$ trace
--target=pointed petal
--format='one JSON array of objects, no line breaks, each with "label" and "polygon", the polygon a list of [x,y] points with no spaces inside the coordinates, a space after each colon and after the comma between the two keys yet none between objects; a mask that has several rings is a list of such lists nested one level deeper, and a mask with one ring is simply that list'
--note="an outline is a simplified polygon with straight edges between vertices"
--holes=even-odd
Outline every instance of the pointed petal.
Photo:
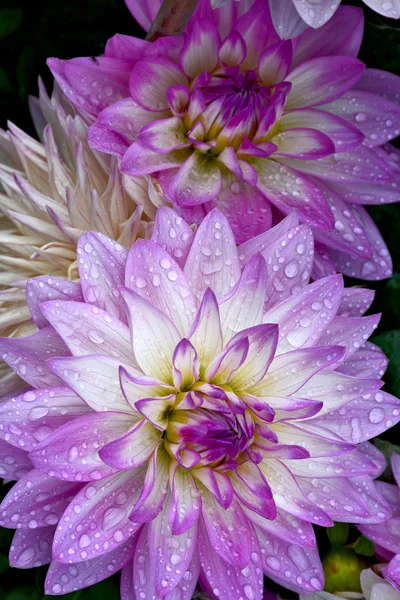
[{"label": "pointed petal", "polygon": [[380,378],[384,375],[389,361],[379,347],[369,342],[367,342],[347,360],[340,365],[337,370],[342,373],[350,376],[363,378],[364,377]]},{"label": "pointed petal", "polygon": [[42,313],[40,306],[42,302],[49,300],[72,300],[76,302],[83,302],[84,300],[80,284],[75,282],[69,281],[62,278],[44,276],[40,276],[28,280],[26,288],[26,295],[27,301],[33,320],[40,330],[47,326],[48,322],[46,318]]},{"label": "pointed petal", "polygon": [[153,426],[161,431],[165,431],[168,425],[168,412],[172,407],[176,400],[176,394],[172,394],[170,395],[159,398],[153,396],[148,398],[143,398],[135,403],[135,407]]},{"label": "pointed petal", "polygon": [[125,473],[118,473],[98,482],[91,482],[84,487],[69,504],[61,519],[55,535],[53,546],[53,558],[57,561],[64,563],[77,563],[101,556],[119,547],[127,540],[133,536],[140,526],[132,524],[128,517],[139,496],[146,469],[142,467],[136,470]]},{"label": "pointed petal", "polygon": [[124,284],[124,273],[127,256],[127,251],[120,245],[100,233],[84,232],[79,239],[77,253],[81,285],[85,301],[98,307],[126,322],[123,306],[119,296],[118,287]]},{"label": "pointed petal", "polygon": [[119,367],[124,366],[129,372],[133,369],[119,360],[101,355],[88,355],[80,357],[60,358],[49,359],[49,364],[54,372],[94,410],[98,412],[102,411],[113,410],[121,412],[133,412],[122,393],[119,382]]},{"label": "pointed petal", "polygon": [[132,540],[129,540],[117,548],[103,555],[71,565],[63,564],[56,561],[52,562],[47,574],[45,585],[46,594],[54,595],[65,594],[87,587],[94,585],[100,581],[119,571],[122,567],[132,559],[135,546]]},{"label": "pointed petal", "polygon": [[[75,106],[92,115],[97,116],[103,109],[122,98],[129,96],[129,89],[128,85],[131,68],[131,62],[126,60],[99,56],[94,61],[91,57],[76,58],[65,61],[54,58],[49,58],[47,63],[54,77],[67,97]],[[92,93],[95,88],[96,93]]]},{"label": "pointed petal", "polygon": [[177,64],[166,58],[156,57],[150,57],[140,60],[134,67],[130,75],[129,87],[131,95],[134,101],[144,108],[152,112],[156,112],[168,109],[168,104],[166,92],[169,87],[176,85],[187,85],[188,81],[186,76]]},{"label": "pointed petal", "polygon": [[192,322],[197,308],[195,299],[183,273],[179,266],[169,254],[154,242],[147,240],[138,240],[132,247],[129,253],[126,268],[125,285],[144,298],[158,310],[168,315],[183,336],[186,334]]},{"label": "pointed petal", "polygon": [[21,448],[28,452],[32,450],[44,439],[66,423],[89,412],[90,408],[76,394],[66,387],[56,387],[37,390],[30,390],[18,395],[14,394],[7,400],[0,403],[0,418],[2,425],[0,429],[0,437],[17,448]]},{"label": "pointed petal", "polygon": [[269,7],[274,27],[280,38],[285,40],[288,39],[295,38],[301,34],[307,27],[306,23],[304,22],[295,8],[292,0],[269,0]]},{"label": "pointed petal", "polygon": [[290,68],[293,52],[292,42],[288,41],[278,42],[267,47],[261,54],[258,67],[259,75],[264,85],[274,85],[284,80]]},{"label": "pointed petal", "polygon": [[176,213],[168,207],[160,206],[157,211],[156,218],[151,240],[155,243],[163,248],[179,265],[183,269],[185,263],[193,240],[194,235],[192,230],[186,222]]},{"label": "pointed petal", "polygon": [[253,528],[251,528],[251,557],[245,568],[241,569],[228,563],[219,556],[214,547],[205,527],[201,521],[199,530],[198,549],[201,567],[201,583],[206,582],[206,586],[202,585],[202,589],[216,597],[227,598],[231,600],[239,600],[245,598],[253,600],[262,600],[263,596],[263,579],[260,567],[260,550],[256,534]]},{"label": "pointed petal", "polygon": [[168,475],[170,460],[164,448],[163,443],[160,443],[157,449],[152,455],[149,461],[141,495],[138,501],[129,517],[133,523],[149,522],[155,518],[162,509],[168,487]]},{"label": "pointed petal", "polygon": [[266,479],[270,484],[274,501],[279,508],[303,520],[308,521],[323,526],[332,526],[332,521],[325,512],[320,509],[309,499],[302,493],[295,478],[288,467],[279,460],[265,460],[260,464],[260,468]]},{"label": "pointed petal", "polygon": [[130,415],[122,413],[102,412],[104,413],[93,413],[79,417],[61,427],[37,446],[29,455],[34,466],[51,476],[55,476],[59,479],[69,481],[88,481],[102,479],[114,473],[114,469],[103,463],[99,456],[99,449],[111,441],[121,437],[132,425],[133,420]]},{"label": "pointed petal", "polygon": [[279,209],[286,215],[295,209],[302,220],[314,226],[329,230],[333,227],[333,217],[329,207],[321,191],[309,180],[294,169],[299,169],[306,161],[293,161],[293,168],[286,167],[282,162],[291,161],[282,157],[279,163],[273,160],[256,158],[251,161],[258,174],[257,188]]},{"label": "pointed petal", "polygon": [[216,66],[218,61],[218,51],[221,40],[218,30],[215,24],[208,20],[203,20],[195,19],[187,29],[184,44],[180,56],[180,65],[187,76],[193,79],[205,71],[212,72]]},{"label": "pointed petal", "polygon": [[121,470],[131,469],[140,466],[148,459],[155,449],[161,437],[161,433],[150,423],[145,420],[142,420],[123,436],[115,441],[109,443],[99,451],[100,458],[107,464]]},{"label": "pointed petal", "polygon": [[34,529],[56,524],[68,505],[70,500],[81,488],[81,484],[60,481],[55,478],[50,477],[38,470],[34,469],[25,475],[15,484],[2,501],[0,508],[0,526],[10,528],[25,528]]},{"label": "pointed petal", "polygon": [[201,492],[203,504],[203,517],[208,537],[213,548],[223,560],[236,567],[243,569],[248,565],[251,553],[251,545],[252,527],[237,501],[234,501],[227,509],[223,509],[217,502],[212,494],[202,487]]},{"label": "pointed petal", "polygon": [[51,563],[52,555],[51,548],[55,529],[54,525],[37,529],[17,529],[12,540],[10,552],[9,556],[10,566],[21,569],[27,569]]},{"label": "pointed petal", "polygon": [[172,359],[174,351],[181,338],[177,329],[169,317],[138,294],[126,288],[122,288],[121,292],[128,310],[133,350],[137,361],[144,374],[155,377],[167,383],[172,383]]},{"label": "pointed petal", "polygon": [[278,336],[278,325],[263,324],[244,330],[238,334],[230,341],[229,345],[234,344],[236,340],[247,338],[249,342],[249,346],[246,358],[233,375],[230,380],[230,385],[236,390],[246,390],[255,385],[264,378],[273,360],[277,346]]},{"label": "pointed petal", "polygon": [[221,299],[220,311],[224,341],[226,343],[238,332],[260,324],[262,320],[268,275],[265,259],[261,255],[257,254],[247,263],[238,282],[235,287],[226,299]]},{"label": "pointed petal", "polygon": [[280,396],[284,397],[294,394],[301,389],[303,385],[317,373],[323,369],[339,361],[344,352],[340,346],[319,347],[304,348],[276,356],[269,369],[267,377],[254,386],[248,389],[248,392],[254,395],[263,397],[268,396]]},{"label": "pointed petal", "polygon": [[19,480],[30,471],[32,470],[32,465],[27,452],[8,443],[0,439],[0,476],[6,480]]},{"label": "pointed petal", "polygon": [[335,316],[341,298],[343,287],[343,281],[340,275],[334,275],[320,280],[308,286],[304,291],[294,295],[271,309],[264,316],[264,322],[279,324],[280,341],[278,347],[278,354],[293,348],[310,347],[318,342],[323,332]]},{"label": "pointed petal", "polygon": [[322,589],[324,585],[324,575],[321,562],[318,553],[318,549],[312,549],[304,550],[290,541],[285,542],[277,538],[274,535],[268,534],[256,526],[256,534],[260,544],[263,570],[266,575],[270,578],[286,588],[296,592],[309,594]]},{"label": "pointed petal", "polygon": [[367,341],[377,327],[380,319],[380,314],[363,317],[345,317],[337,316],[331,321],[319,340],[322,345],[339,345],[346,348],[345,358],[348,358]]},{"label": "pointed petal", "polygon": [[169,519],[171,530],[173,534],[183,534],[196,524],[200,516],[202,504],[200,493],[193,477],[189,472],[178,465],[171,466],[170,472],[171,490],[171,501]]},{"label": "pointed petal", "polygon": [[218,303],[214,294],[210,288],[207,288],[202,299],[198,313],[192,326],[188,334],[190,340],[197,352],[200,364],[203,368],[207,368],[211,362],[222,350],[222,335]]},{"label": "pointed petal", "polygon": [[240,277],[240,269],[236,246],[230,226],[223,214],[214,209],[205,218],[197,231],[184,268],[185,275],[194,293],[200,300],[208,286],[213,290],[217,298],[227,295]]},{"label": "pointed petal", "polygon": [[[289,131],[295,128],[304,128],[317,130],[323,133],[331,139],[335,146],[336,152],[345,152],[350,150],[357,146],[363,141],[364,137],[357,126],[357,123],[352,124],[345,120],[344,115],[338,110],[334,115],[332,110],[323,110],[312,108],[303,108],[292,110],[285,113],[280,120],[280,131]],[[278,142],[274,141],[275,145]]]},{"label": "pointed petal", "polygon": [[74,356],[83,356],[96,353],[102,350],[112,357],[119,357],[126,363],[135,363],[130,340],[129,328],[118,319],[98,307],[89,305],[83,302],[50,301],[42,304],[43,314],[60,335]]},{"label": "pointed petal", "polygon": [[177,585],[181,580],[190,566],[194,552],[197,546],[198,526],[196,522],[190,529],[180,534],[173,534],[169,522],[169,501],[164,502],[164,509],[158,515],[149,525],[149,552],[151,565],[154,576],[155,587],[156,591],[159,595],[172,592]]},{"label": "pointed petal", "polygon": [[175,203],[182,207],[191,206],[195,206],[212,200],[217,197],[222,188],[222,174],[215,158],[207,154],[204,154],[196,150],[191,155],[182,165],[171,181],[170,192]]},{"label": "pointed petal", "polygon": [[336,99],[340,97],[347,91],[352,88],[361,76],[364,69],[364,64],[356,58],[343,56],[331,56],[326,57],[317,57],[309,60],[296,67],[285,79],[293,84],[285,109],[301,108],[305,106],[317,106]]},{"label": "pointed petal", "polygon": [[328,56],[343,55],[357,57],[359,52],[363,36],[364,22],[363,11],[359,8],[352,6],[345,6],[341,5],[337,10],[333,17],[324,25],[317,29],[309,27],[300,35],[296,41],[293,63],[293,67],[317,56]]},{"label": "pointed petal", "polygon": [[63,341],[57,333],[52,327],[48,326],[25,338],[0,338],[0,357],[5,362],[22,378],[28,383],[35,388],[40,388],[48,386],[56,386],[60,385],[60,379],[52,372],[47,364],[48,356],[68,356],[69,352]]},{"label": "pointed petal", "polygon": [[281,540],[292,543],[298,547],[312,548],[316,548],[316,541],[314,531],[312,525],[308,522],[297,518],[277,508],[277,515],[275,519],[271,521],[260,516],[244,507],[245,514],[253,524],[260,528],[269,536],[276,537]]}]

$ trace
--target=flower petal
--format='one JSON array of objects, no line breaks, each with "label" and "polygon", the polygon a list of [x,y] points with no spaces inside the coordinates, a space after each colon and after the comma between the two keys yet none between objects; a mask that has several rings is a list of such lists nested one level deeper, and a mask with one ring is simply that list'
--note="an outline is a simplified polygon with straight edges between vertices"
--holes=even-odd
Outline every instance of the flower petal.
[{"label": "flower petal", "polygon": [[98,307],[89,305],[83,302],[58,301],[43,302],[42,307],[43,314],[60,335],[74,356],[83,356],[96,353],[102,349],[112,357],[119,357],[125,362],[135,364],[134,357],[130,341],[129,328],[118,319]]},{"label": "flower petal", "polygon": [[340,4],[340,0],[322,0],[317,3],[312,3],[308,0],[293,0],[296,9],[304,21],[312,28],[318,28],[324,25],[328,21],[330,20]]},{"label": "flower petal", "polygon": [[346,121],[341,112],[337,110],[337,114],[332,114],[332,110],[327,111],[313,108],[302,108],[300,109],[292,110],[285,113],[280,120],[280,131],[292,130],[294,128],[302,128],[313,129],[323,133],[330,138],[335,145],[336,152],[345,152],[350,150],[357,146],[363,141],[364,137],[357,127],[357,123],[354,125]]},{"label": "flower petal", "polygon": [[367,342],[347,360],[340,365],[337,369],[340,372],[353,377],[365,377],[380,378],[384,375],[389,361],[379,347],[369,342]]},{"label": "flower petal", "polygon": [[172,198],[176,204],[184,207],[189,206],[195,206],[215,199],[221,191],[222,187],[222,174],[215,158],[208,154],[204,154],[196,150],[182,165],[171,181],[170,187],[170,191]]},{"label": "flower petal", "polygon": [[193,240],[194,235],[192,230],[186,222],[176,213],[168,207],[160,206],[157,211],[154,227],[151,240],[166,251],[179,265],[183,269],[185,263]]},{"label": "flower petal", "polygon": [[196,350],[200,364],[203,368],[207,368],[212,360],[221,352],[223,343],[218,303],[215,295],[210,288],[207,288],[202,299],[198,313],[188,334],[188,337]]},{"label": "flower petal", "polygon": [[2,501],[0,508],[0,526],[8,528],[25,528],[34,529],[56,524],[68,505],[71,498],[81,489],[82,485],[78,483],[64,482],[60,481],[55,478],[50,477],[38,470],[34,469],[25,475],[15,484]]},{"label": "flower petal", "polygon": [[244,268],[241,276],[235,287],[226,299],[222,298],[219,308],[220,311],[224,340],[226,344],[237,333],[252,326],[259,325],[262,321],[268,275],[266,261],[259,253],[252,257]]},{"label": "flower petal", "polygon": [[90,146],[101,152],[118,156],[122,156],[136,138],[142,127],[157,119],[165,118],[169,114],[165,111],[152,112],[145,109],[129,97],[121,99],[110,106],[101,111],[96,121],[88,130],[88,139]]},{"label": "flower petal", "polygon": [[30,390],[18,395],[14,394],[8,399],[0,403],[0,418],[2,425],[0,432],[0,437],[17,448],[22,448],[26,451],[31,451],[44,439],[66,423],[89,412],[91,408],[67,387],[55,387],[35,390]]},{"label": "flower petal", "polygon": [[306,23],[302,19],[291,0],[269,0],[269,7],[274,27],[280,38],[285,40],[288,39],[295,38],[301,34],[307,27]]},{"label": "flower petal", "polygon": [[322,57],[318,57],[305,61],[295,68],[285,79],[293,84],[291,90],[285,109],[290,109],[315,106],[323,104],[334,100],[340,97],[347,91],[352,88],[361,76],[364,69],[364,64],[356,58],[345,56],[326,56]]},{"label": "flower petal", "polygon": [[121,293],[128,309],[133,349],[137,361],[144,374],[155,377],[166,383],[172,383],[172,358],[174,350],[181,338],[177,329],[169,317],[138,294],[126,288],[122,288]]},{"label": "flower petal", "polygon": [[180,466],[171,464],[170,474],[171,488],[171,500],[169,518],[170,527],[173,534],[181,534],[186,532],[196,524],[201,514],[202,503],[200,493],[193,477],[189,472]]},{"label": "flower petal", "polygon": [[344,55],[357,57],[360,49],[363,35],[364,23],[364,18],[363,11],[359,8],[352,6],[345,6],[341,5],[336,11],[333,17],[324,25],[317,29],[309,27],[297,38],[296,43],[293,62],[294,67],[308,60],[317,56],[327,56]]},{"label": "flower petal", "polygon": [[86,232],[80,236],[77,251],[80,279],[85,302],[92,304],[125,322],[126,322],[123,304],[119,295],[118,287],[124,283],[124,274],[127,255],[127,251],[120,245],[100,233]]},{"label": "flower petal", "polygon": [[246,390],[255,385],[264,378],[274,358],[278,340],[278,325],[262,324],[239,332],[228,344],[231,346],[240,339],[248,338],[249,346],[248,351],[244,361],[235,372],[230,379],[230,386],[235,390]]},{"label": "flower petal", "polygon": [[57,277],[40,276],[27,280],[26,295],[27,301],[33,320],[39,329],[47,326],[48,322],[46,318],[42,313],[40,306],[42,302],[50,300],[72,300],[76,302],[81,302],[84,300],[80,284]]},{"label": "flower petal", "polygon": [[169,522],[169,501],[164,502],[164,508],[153,521],[149,524],[148,537],[150,561],[154,577],[156,593],[165,595],[173,591],[181,580],[190,566],[197,545],[198,529],[197,522],[189,529],[180,534],[173,534]]},{"label": "flower petal", "polygon": [[312,549],[304,550],[290,541],[286,542],[256,527],[256,534],[260,544],[263,570],[266,575],[274,581],[288,589],[296,592],[309,594],[322,589],[324,585],[324,575],[322,566],[317,549]]},{"label": "flower petal", "polygon": [[28,383],[35,388],[40,388],[48,386],[56,386],[60,385],[60,379],[52,372],[47,364],[47,359],[51,356],[68,356],[69,352],[63,341],[57,333],[52,327],[48,326],[25,338],[0,338],[0,357],[4,361],[22,378]]},{"label": "flower petal", "polygon": [[103,555],[71,565],[67,565],[56,561],[52,562],[47,574],[45,585],[46,594],[54,595],[65,594],[87,587],[94,585],[100,581],[119,571],[122,567],[132,559],[134,553],[135,545],[132,540],[129,540],[117,548]]},{"label": "flower petal", "polygon": [[149,422],[143,419],[127,433],[118,439],[109,443],[99,451],[100,458],[107,464],[120,470],[130,469],[141,466],[150,456],[157,446],[162,434]]},{"label": "flower petal", "polygon": [[343,288],[343,281],[341,275],[333,275],[320,280],[308,286],[301,292],[290,297],[268,311],[264,316],[264,323],[278,323],[280,339],[278,347],[278,354],[292,350],[293,348],[310,347],[318,342],[323,332],[327,328],[334,317],[340,302]]},{"label": "flower petal", "polygon": [[180,56],[180,66],[189,78],[194,79],[203,72],[212,72],[216,66],[218,61],[218,51],[221,41],[217,27],[210,20],[195,19],[187,29],[184,44]]},{"label": "flower petal", "polygon": [[131,95],[134,101],[145,109],[152,112],[156,112],[165,110],[169,108],[166,93],[168,88],[175,85],[187,85],[188,81],[186,76],[177,64],[166,58],[156,57],[150,57],[140,60],[134,67],[130,75],[129,86]]},{"label": "flower petal", "polygon": [[37,529],[17,529],[12,540],[10,552],[9,556],[10,566],[21,569],[27,569],[51,563],[52,555],[51,548],[55,529],[54,525]]},{"label": "flower petal", "polygon": [[53,546],[53,558],[57,561],[63,563],[77,563],[101,556],[119,547],[127,540],[133,536],[140,526],[131,522],[128,517],[140,494],[140,490],[144,480],[145,468],[141,467],[135,470],[124,473],[118,473],[98,482],[91,482],[82,489],[69,504],[61,519],[55,534]]},{"label": "flower petal", "polygon": [[292,59],[293,51],[292,43],[289,41],[279,41],[267,47],[261,54],[258,66],[259,75],[263,84],[267,86],[279,83],[284,80],[290,68]]},{"label": "flower petal", "polygon": [[162,509],[168,487],[168,475],[170,460],[164,448],[163,443],[160,443],[157,449],[150,458],[140,497],[132,512],[129,517],[131,521],[135,523],[148,522],[154,519]]},{"label": "flower petal", "polygon": [[275,357],[270,367],[266,378],[247,390],[251,394],[262,397],[271,396],[280,396],[285,397],[294,394],[310,379],[323,369],[337,362],[344,353],[343,349],[339,346],[318,347],[304,348],[285,353]]},{"label": "flower petal", "polygon": [[92,115],[97,116],[103,109],[124,97],[129,96],[129,78],[131,70],[131,62],[127,60],[99,56],[94,60],[89,57],[72,59],[65,61],[49,57],[47,63],[54,77],[67,97],[75,106]]},{"label": "flower petal", "polygon": [[197,231],[184,268],[184,273],[195,295],[200,299],[208,287],[212,289],[218,299],[229,293],[240,277],[240,266],[236,246],[229,223],[222,213],[214,208],[203,220]]},{"label": "flower petal", "polygon": [[82,357],[58,358],[50,359],[49,364],[54,372],[58,374],[63,381],[94,410],[98,412],[102,411],[115,410],[121,412],[133,412],[125,399],[120,388],[118,375],[120,366],[124,366],[129,372],[134,371],[132,367],[125,365],[119,360],[101,355],[88,355]]},{"label": "flower petal", "polygon": [[216,597],[227,598],[231,600],[240,600],[244,598],[255,600],[262,600],[263,596],[263,578],[259,568],[260,558],[260,550],[256,534],[252,527],[250,531],[251,557],[245,567],[241,568],[226,562],[215,550],[214,546],[202,521],[199,528],[198,549],[201,567],[201,581],[202,589]]},{"label": "flower petal", "polygon": [[8,443],[0,439],[0,476],[6,480],[19,480],[30,471],[32,470],[32,465],[29,459],[27,452]]},{"label": "flower petal", "polygon": [[[292,168],[286,167],[282,162],[292,160],[281,157],[279,162],[268,159],[252,159],[252,163],[258,174],[257,188],[280,210],[285,214],[290,213],[293,209],[297,210],[300,217],[305,222],[323,229],[332,229],[334,222],[330,209],[321,191],[310,181]],[[304,163],[308,164],[308,161],[292,161],[294,168],[299,169]]]},{"label": "flower petal", "polygon": [[381,315],[377,314],[364,317],[346,317],[336,316],[329,324],[325,331],[319,339],[319,343],[326,345],[339,345],[346,348],[345,359],[350,357],[358,349],[363,345],[372,334],[378,325]]},{"label": "flower petal", "polygon": [[125,280],[126,286],[144,298],[157,309],[163,313],[168,315],[183,336],[187,333],[197,310],[197,304],[192,292],[180,267],[170,255],[154,242],[147,240],[138,240],[132,247],[129,253],[126,267]]},{"label": "flower petal", "polygon": [[114,469],[103,463],[99,456],[99,449],[111,441],[124,435],[134,422],[132,415],[121,413],[104,412],[100,413],[93,413],[79,417],[59,428],[36,447],[29,455],[34,466],[44,472],[59,479],[69,481],[89,481],[102,479],[114,473]]},{"label": "flower petal", "polygon": [[251,551],[252,527],[240,506],[238,502],[234,500],[228,508],[224,509],[219,505],[213,495],[202,486],[200,489],[203,503],[203,517],[208,537],[214,550],[222,559],[235,567],[242,569],[248,565],[250,559]]}]

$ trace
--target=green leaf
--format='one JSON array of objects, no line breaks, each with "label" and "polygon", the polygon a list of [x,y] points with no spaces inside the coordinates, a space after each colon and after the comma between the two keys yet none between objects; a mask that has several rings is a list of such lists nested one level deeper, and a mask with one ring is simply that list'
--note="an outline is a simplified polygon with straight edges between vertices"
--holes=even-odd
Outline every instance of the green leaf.
[{"label": "green leaf", "polygon": [[326,528],[326,532],[328,537],[332,545],[339,545],[344,546],[347,541],[349,533],[349,525],[346,523],[341,523],[335,522],[333,527]]},{"label": "green leaf", "polygon": [[0,39],[2,39],[8,35],[18,30],[22,22],[23,14],[22,10],[18,8],[5,8],[0,10]]},{"label": "green leaf", "polygon": [[388,369],[385,375],[385,381],[391,393],[396,396],[400,396],[400,330],[394,330],[385,332],[371,339],[371,341],[379,346],[390,359]]},{"label": "green leaf", "polygon": [[350,547],[353,548],[356,553],[363,556],[370,557],[374,556],[375,548],[373,542],[364,536],[360,536]]}]

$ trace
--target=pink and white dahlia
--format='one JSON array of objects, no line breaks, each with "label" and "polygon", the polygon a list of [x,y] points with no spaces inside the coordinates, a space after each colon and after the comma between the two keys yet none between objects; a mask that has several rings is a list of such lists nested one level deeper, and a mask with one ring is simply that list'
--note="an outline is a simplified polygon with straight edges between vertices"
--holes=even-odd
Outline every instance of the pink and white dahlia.
[{"label": "pink and white dahlia", "polygon": [[[273,26],[265,0],[242,0],[213,11],[208,0],[202,0],[184,35],[161,38],[152,43],[118,34],[108,41],[104,57],[49,61],[53,74],[72,102],[97,118],[88,133],[91,147],[121,157],[121,171],[133,175],[154,175],[166,195],[183,217],[199,222],[215,206],[227,216],[239,244],[266,230],[293,210],[297,210],[301,221],[312,226],[317,244],[315,277],[337,271],[363,279],[381,279],[391,275],[391,260],[383,239],[362,205],[399,201],[399,152],[387,142],[398,135],[400,78],[382,71],[367,70],[356,57],[362,40],[363,12],[355,7],[342,7],[328,24],[318,30],[308,29],[293,40],[280,41]],[[135,3],[133,12],[144,25],[143,3]]]},{"label": "pink and white dahlia", "polygon": [[262,600],[264,574],[293,591],[308,593],[323,589],[323,573],[312,525],[331,526],[333,521],[376,524],[391,517],[391,508],[372,480],[384,469],[381,453],[366,441],[400,421],[400,401],[379,389],[387,358],[367,339],[377,325],[380,316],[362,316],[374,294],[366,289],[344,289],[341,275],[333,275],[308,285],[313,254],[313,239],[309,226],[299,225],[294,213],[271,230],[237,248],[231,228],[223,214],[213,209],[195,232],[171,208],[159,208],[151,240],[137,240],[129,251],[97,231],[82,233],[77,247],[80,284],[68,282],[68,300],[63,285],[48,287],[47,278],[34,278],[28,283],[27,298],[38,332],[28,338],[0,340],[0,356],[25,380],[28,387],[16,396],[11,394],[0,402],[1,468],[8,479],[19,479],[0,506],[0,525],[16,529],[10,556],[12,565],[23,568],[51,562],[45,586],[48,594],[61,594],[93,584],[122,568],[122,600],[139,600],[145,597],[189,600],[197,583],[212,598]]},{"label": "pink and white dahlia", "polygon": [[392,471],[398,485],[394,485],[383,481],[377,483],[382,494],[390,505],[393,516],[387,522],[380,524],[380,526],[368,524],[359,526],[361,532],[372,540],[376,545],[376,553],[388,561],[388,565],[383,568],[382,573],[387,580],[400,592],[400,529],[399,525],[400,521],[400,491],[398,486],[400,486],[400,455],[393,453],[391,460]]}]

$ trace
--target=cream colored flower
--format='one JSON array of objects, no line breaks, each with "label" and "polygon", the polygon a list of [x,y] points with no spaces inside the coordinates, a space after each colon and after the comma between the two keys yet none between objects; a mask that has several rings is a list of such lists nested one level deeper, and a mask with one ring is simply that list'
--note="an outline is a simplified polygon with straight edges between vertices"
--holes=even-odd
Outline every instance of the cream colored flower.
[{"label": "cream colored flower", "polygon": [[[8,131],[0,131],[0,336],[25,336],[37,329],[31,320],[25,296],[26,279],[39,275],[61,276],[73,280],[78,278],[76,263],[76,244],[82,230],[96,230],[116,240],[128,249],[138,235],[145,236],[148,223],[155,215],[155,205],[162,201],[149,178],[121,176],[117,167],[116,159],[91,150],[86,141],[86,133],[91,117],[76,110],[57,87],[50,99],[40,81],[40,99],[32,98],[31,111],[41,142],[34,139],[10,122]],[[2,393],[7,393],[19,386],[19,381],[4,364],[0,362],[0,385]]]}]

